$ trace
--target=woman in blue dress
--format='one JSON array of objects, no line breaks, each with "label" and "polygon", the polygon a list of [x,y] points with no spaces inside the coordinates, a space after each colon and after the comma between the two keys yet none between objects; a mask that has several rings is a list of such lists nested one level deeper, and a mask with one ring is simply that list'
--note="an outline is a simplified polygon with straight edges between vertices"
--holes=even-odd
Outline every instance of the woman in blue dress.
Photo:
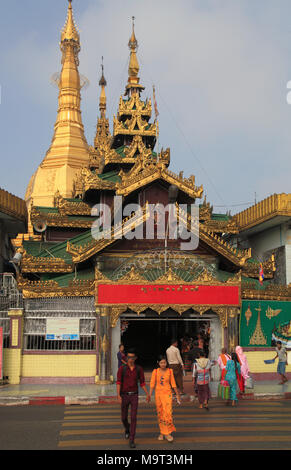
[{"label": "woman in blue dress", "polygon": [[[236,372],[237,370],[239,375],[240,373],[240,364],[238,359],[236,353],[232,353],[231,356],[231,360],[228,360],[226,364],[226,371],[225,380],[229,383],[230,387],[230,400],[232,400],[232,406],[234,406],[238,403],[237,392],[237,377]],[[229,404],[229,400],[228,403],[226,404]]]}]

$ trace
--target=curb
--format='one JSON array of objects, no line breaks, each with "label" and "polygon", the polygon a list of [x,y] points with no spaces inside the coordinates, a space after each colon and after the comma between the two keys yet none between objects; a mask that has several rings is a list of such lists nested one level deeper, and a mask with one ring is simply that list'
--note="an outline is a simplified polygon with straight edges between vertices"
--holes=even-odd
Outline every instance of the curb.
[{"label": "curb", "polygon": [[[34,406],[49,405],[84,405],[109,404],[118,404],[117,396],[100,396],[95,398],[87,397],[54,396],[56,397],[4,397],[0,398],[0,406],[25,406],[30,405]],[[286,392],[282,394],[262,393],[253,394],[255,393],[249,393],[239,397],[239,400],[247,401],[248,400],[264,400],[268,401],[277,400],[287,400],[291,399],[291,392]],[[182,402],[193,402],[197,400],[196,395],[189,395],[182,397]],[[145,403],[147,398],[143,395],[139,397],[139,403]],[[215,400],[218,396],[213,396]]]}]

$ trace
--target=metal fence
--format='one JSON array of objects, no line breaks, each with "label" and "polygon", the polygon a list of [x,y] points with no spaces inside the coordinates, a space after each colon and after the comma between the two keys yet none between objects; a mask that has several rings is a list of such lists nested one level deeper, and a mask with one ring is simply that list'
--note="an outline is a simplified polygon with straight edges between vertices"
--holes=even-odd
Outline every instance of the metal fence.
[{"label": "metal fence", "polygon": [[[94,307],[94,298],[76,298],[68,297],[59,299],[54,298],[38,299],[29,299],[25,300],[24,333],[24,350],[68,351],[89,351],[96,350],[96,315]],[[46,340],[46,332],[47,320],[51,318],[70,318],[79,319],[79,340]]]},{"label": "metal fence", "polygon": [[0,327],[3,327],[3,348],[9,348],[10,328],[10,318],[8,317],[8,313],[4,311],[0,311]]},{"label": "metal fence", "polygon": [[22,295],[18,290],[16,281],[12,273],[0,273],[0,327],[3,327],[3,348],[9,348],[10,336],[10,319],[8,316],[8,310],[12,308],[23,308],[23,299]]}]

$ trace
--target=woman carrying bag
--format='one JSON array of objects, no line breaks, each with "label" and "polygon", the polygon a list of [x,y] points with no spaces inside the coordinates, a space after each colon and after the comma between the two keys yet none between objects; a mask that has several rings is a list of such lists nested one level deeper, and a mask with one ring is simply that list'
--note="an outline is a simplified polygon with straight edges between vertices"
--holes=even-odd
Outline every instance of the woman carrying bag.
[{"label": "woman carrying bag", "polygon": [[201,350],[199,359],[196,360],[196,363],[194,363],[193,372],[193,376],[194,390],[196,389],[197,391],[199,404],[199,408],[202,409],[204,404],[205,410],[209,411],[208,404],[210,397],[210,389],[209,387],[210,377],[211,361],[205,357],[205,352]]}]

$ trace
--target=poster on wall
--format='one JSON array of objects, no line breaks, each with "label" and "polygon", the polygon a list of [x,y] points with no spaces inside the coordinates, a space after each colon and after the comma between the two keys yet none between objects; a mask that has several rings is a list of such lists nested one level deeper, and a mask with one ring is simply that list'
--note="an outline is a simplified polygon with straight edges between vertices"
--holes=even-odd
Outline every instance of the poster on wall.
[{"label": "poster on wall", "polygon": [[276,341],[280,340],[285,347],[291,348],[291,302],[277,301],[258,301],[244,300],[242,303],[242,308],[240,320],[240,344],[244,347],[270,347],[275,345]]},{"label": "poster on wall", "polygon": [[3,327],[0,327],[0,380],[4,379],[3,378]]},{"label": "poster on wall", "polygon": [[46,319],[46,340],[79,340],[80,338],[79,324],[80,320],[79,318],[72,318],[65,317],[61,318],[50,318]]}]

